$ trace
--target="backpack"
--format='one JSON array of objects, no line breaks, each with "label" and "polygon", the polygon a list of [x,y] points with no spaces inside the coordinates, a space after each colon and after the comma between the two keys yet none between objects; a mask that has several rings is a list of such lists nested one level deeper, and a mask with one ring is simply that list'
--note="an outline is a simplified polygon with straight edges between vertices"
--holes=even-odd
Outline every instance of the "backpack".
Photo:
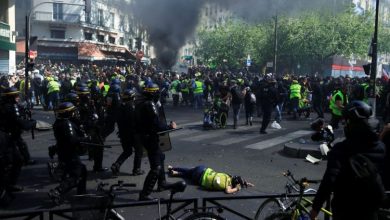
[{"label": "backpack", "polygon": [[352,175],[354,179],[354,184],[363,190],[358,193],[362,193],[361,197],[366,199],[365,200],[370,202],[372,206],[378,207],[382,204],[386,197],[386,193],[382,179],[374,163],[367,157],[362,154],[354,154],[349,159],[349,164],[352,171]]}]

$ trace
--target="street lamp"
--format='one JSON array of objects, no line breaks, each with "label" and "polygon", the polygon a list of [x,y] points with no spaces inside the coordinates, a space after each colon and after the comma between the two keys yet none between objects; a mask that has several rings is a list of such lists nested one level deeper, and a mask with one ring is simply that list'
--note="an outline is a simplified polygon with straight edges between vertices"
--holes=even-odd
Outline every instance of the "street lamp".
[{"label": "street lamp", "polygon": [[370,77],[370,83],[369,98],[369,102],[371,105],[373,109],[373,115],[375,118],[376,108],[376,93],[375,95],[376,87],[376,81],[377,69],[378,49],[378,36],[379,6],[379,0],[376,0],[376,5],[375,24],[374,35],[372,41],[372,61]]}]

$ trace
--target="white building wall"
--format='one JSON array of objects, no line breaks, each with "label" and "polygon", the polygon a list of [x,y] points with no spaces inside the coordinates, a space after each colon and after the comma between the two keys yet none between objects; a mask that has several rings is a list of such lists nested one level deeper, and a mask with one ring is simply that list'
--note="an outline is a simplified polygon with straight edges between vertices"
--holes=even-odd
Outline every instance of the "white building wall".
[{"label": "white building wall", "polygon": [[[16,26],[15,21],[15,0],[9,0],[9,7],[8,11],[10,30],[10,41],[13,43],[17,42],[16,41],[16,34],[15,30]],[[9,51],[9,74],[12,74],[16,72],[16,51]]]}]

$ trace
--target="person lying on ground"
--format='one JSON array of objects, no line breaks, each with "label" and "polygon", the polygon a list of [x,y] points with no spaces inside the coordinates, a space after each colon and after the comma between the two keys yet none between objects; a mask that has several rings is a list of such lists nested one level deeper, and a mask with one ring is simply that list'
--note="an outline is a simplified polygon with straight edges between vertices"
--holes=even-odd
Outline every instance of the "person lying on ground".
[{"label": "person lying on ground", "polygon": [[176,167],[168,166],[168,170],[169,176],[174,177],[181,177],[190,180],[194,184],[202,187],[202,189],[208,190],[219,191],[223,191],[228,194],[239,192],[241,188],[245,188],[254,186],[254,184],[248,182],[240,176],[234,176],[224,173],[214,171],[214,170],[203,165],[194,167],[190,168]]}]

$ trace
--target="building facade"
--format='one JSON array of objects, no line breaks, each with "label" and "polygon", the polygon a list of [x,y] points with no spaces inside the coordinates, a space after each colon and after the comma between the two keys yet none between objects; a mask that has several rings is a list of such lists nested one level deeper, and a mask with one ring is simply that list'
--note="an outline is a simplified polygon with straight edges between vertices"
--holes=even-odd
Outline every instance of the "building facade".
[{"label": "building facade", "polygon": [[15,25],[15,0],[5,0],[0,2],[0,75],[5,74],[11,74],[15,73],[16,69],[15,51],[16,49],[15,42],[16,38]]},{"label": "building facade", "polygon": [[[108,61],[106,60],[121,61],[134,60],[135,46],[137,37],[142,36],[141,48],[148,57],[152,56],[151,49],[146,40],[145,33],[141,32],[139,26],[128,13],[129,0],[112,1],[108,0],[91,0],[91,10],[88,14],[85,11],[84,1],[76,0],[53,1],[41,0],[31,0],[31,6],[24,6],[25,0],[16,0],[18,8],[22,11],[18,15],[30,16],[30,36],[38,39],[37,46],[38,44],[37,52],[38,58],[45,59],[67,61]],[[22,21],[22,24],[18,25],[20,33],[24,33],[19,39],[24,40],[25,36],[25,25]],[[25,19],[18,19],[19,22]]]}]

